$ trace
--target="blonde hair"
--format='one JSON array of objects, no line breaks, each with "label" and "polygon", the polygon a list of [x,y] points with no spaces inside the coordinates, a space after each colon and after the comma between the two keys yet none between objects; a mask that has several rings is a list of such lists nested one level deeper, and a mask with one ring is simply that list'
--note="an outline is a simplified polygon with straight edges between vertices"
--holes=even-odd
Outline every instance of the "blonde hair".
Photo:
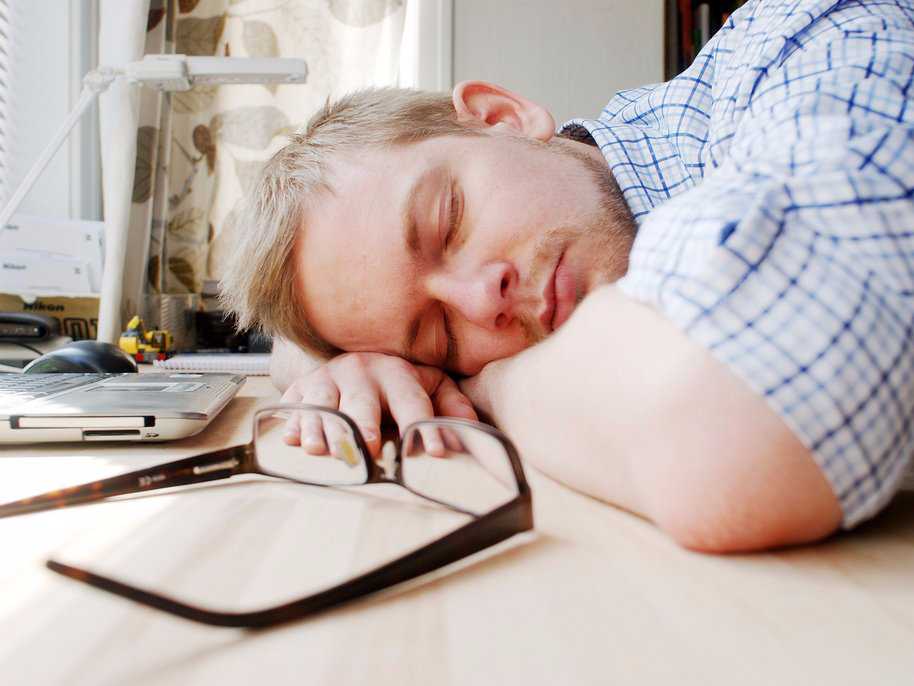
[{"label": "blonde hair", "polygon": [[334,192],[326,179],[329,159],[340,153],[394,145],[403,145],[445,135],[479,135],[481,127],[471,122],[459,122],[449,94],[385,88],[353,92],[334,102],[328,101],[290,141],[265,164],[247,199],[241,215],[239,239],[221,283],[221,300],[225,310],[234,313],[239,330],[256,327],[271,335],[282,337],[312,353],[325,357],[340,352],[321,337],[305,319],[296,283],[292,253],[298,233],[306,228],[308,203],[317,196]]}]

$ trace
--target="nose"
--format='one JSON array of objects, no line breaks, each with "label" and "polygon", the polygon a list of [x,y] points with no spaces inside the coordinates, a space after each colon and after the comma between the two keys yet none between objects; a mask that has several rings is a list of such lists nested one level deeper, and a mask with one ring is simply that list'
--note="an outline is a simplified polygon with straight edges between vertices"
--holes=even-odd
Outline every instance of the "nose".
[{"label": "nose", "polygon": [[519,278],[516,269],[508,262],[499,261],[488,263],[469,271],[444,271],[430,276],[428,284],[431,296],[457,311],[467,320],[481,327],[498,330],[508,327],[514,319],[514,297]]}]

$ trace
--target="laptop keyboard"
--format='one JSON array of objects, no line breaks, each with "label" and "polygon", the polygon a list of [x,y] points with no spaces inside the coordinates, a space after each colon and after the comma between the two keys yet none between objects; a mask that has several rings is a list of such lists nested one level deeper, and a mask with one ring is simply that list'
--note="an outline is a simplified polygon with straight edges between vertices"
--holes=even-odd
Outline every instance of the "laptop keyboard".
[{"label": "laptop keyboard", "polygon": [[0,408],[7,409],[12,406],[28,401],[48,396],[83,385],[95,382],[116,374],[86,373],[61,373],[33,374],[1,373],[0,378]]}]

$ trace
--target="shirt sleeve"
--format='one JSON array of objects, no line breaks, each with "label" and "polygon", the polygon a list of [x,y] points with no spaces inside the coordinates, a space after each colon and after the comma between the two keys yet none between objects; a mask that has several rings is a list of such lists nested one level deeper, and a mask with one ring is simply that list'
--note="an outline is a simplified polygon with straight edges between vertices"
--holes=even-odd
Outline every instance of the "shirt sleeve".
[{"label": "shirt sleeve", "polygon": [[[740,69],[733,65],[715,78],[743,78],[735,97],[716,102],[714,115],[734,123],[707,143],[701,154],[708,170],[702,182],[651,212],[641,223],[626,275],[617,284],[629,296],[654,306],[717,357],[761,395],[812,452],[843,507],[845,528],[877,513],[897,490],[914,445],[914,89],[914,12],[860,17],[834,32],[812,26],[761,69]],[[820,21],[834,25],[839,18],[825,15]]]}]

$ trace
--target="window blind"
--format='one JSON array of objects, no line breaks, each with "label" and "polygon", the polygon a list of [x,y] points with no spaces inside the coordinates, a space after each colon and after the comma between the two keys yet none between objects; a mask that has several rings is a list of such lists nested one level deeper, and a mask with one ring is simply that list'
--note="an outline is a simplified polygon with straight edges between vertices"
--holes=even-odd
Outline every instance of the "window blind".
[{"label": "window blind", "polygon": [[[0,0],[0,201],[6,201],[12,194],[51,137],[63,122],[78,97],[82,76],[95,65],[95,43],[97,39],[96,1],[63,2],[56,0]],[[20,208],[21,213],[60,218],[94,219],[99,216],[97,116],[94,108],[85,115],[44,171]]]},{"label": "window blind", "polygon": [[5,203],[11,192],[9,188],[10,145],[12,121],[9,104],[11,99],[11,64],[14,56],[11,38],[14,34],[12,30],[12,23],[11,8],[9,0],[0,0],[0,205]]}]

